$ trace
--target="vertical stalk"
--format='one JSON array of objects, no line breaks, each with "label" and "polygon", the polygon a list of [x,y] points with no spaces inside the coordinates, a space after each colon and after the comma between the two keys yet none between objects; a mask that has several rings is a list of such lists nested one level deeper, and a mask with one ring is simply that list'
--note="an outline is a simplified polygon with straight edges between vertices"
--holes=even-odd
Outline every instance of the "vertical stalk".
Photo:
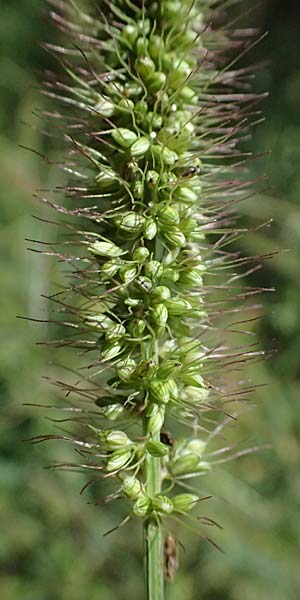
[{"label": "vertical stalk", "polygon": [[[164,576],[162,550],[162,538],[161,523],[158,517],[149,516],[144,523],[144,551],[146,587],[147,600],[164,600]],[[146,494],[152,498],[161,491],[161,459],[147,454],[145,465],[145,470]],[[161,261],[163,256],[163,245],[157,236],[154,246],[154,259]],[[156,361],[158,361],[158,339],[154,340],[153,349]],[[152,434],[153,441],[160,441],[160,432]],[[145,433],[151,433],[148,429],[147,419],[145,419]]]},{"label": "vertical stalk", "polygon": [[[161,524],[158,517],[154,518],[151,516],[145,520],[144,527],[144,546],[145,558],[146,584],[147,600],[164,600],[164,595],[163,564],[162,559],[162,539]],[[151,497],[160,492],[161,484],[160,459],[148,455],[145,466],[146,493]],[[152,438],[159,440],[159,433]]]}]

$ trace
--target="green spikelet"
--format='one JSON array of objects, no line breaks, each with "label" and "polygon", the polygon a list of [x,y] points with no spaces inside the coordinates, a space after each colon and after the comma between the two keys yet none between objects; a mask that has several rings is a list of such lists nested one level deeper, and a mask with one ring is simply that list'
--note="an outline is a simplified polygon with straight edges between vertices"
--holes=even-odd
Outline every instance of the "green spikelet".
[{"label": "green spikelet", "polygon": [[[74,236],[74,250],[67,255],[64,245],[58,258],[73,266],[73,284],[54,299],[68,316],[62,326],[67,331],[66,344],[83,352],[86,367],[78,372],[82,383],[66,381],[60,385],[72,395],[79,415],[82,409],[82,438],[72,440],[90,452],[84,466],[116,480],[117,493],[128,503],[128,515],[143,520],[144,526],[148,600],[163,600],[162,522],[176,514],[183,518],[197,508],[198,496],[181,491],[186,478],[205,474],[214,464],[207,455],[207,443],[215,434],[226,391],[210,383],[231,354],[226,350],[214,351],[212,319],[233,296],[240,307],[239,291],[233,291],[223,273],[240,261],[222,249],[237,235],[226,212],[227,205],[242,199],[248,184],[241,181],[234,163],[241,161],[236,145],[241,132],[246,131],[245,116],[257,99],[253,95],[236,93],[240,80],[245,87],[250,72],[232,65],[224,70],[224,51],[242,47],[248,32],[223,31],[212,26],[223,2],[176,0],[147,1],[117,0],[93,2],[87,14],[73,2],[52,0],[52,16],[66,39],[65,47],[47,45],[59,58],[60,77],[49,81],[45,91],[60,107],[54,118],[62,120],[67,148],[64,167],[69,175],[64,205],[48,204],[63,214],[62,222]],[[171,433],[176,420],[194,429],[192,435],[175,441]],[[222,283],[222,295],[210,303],[210,292]],[[206,433],[213,419],[212,432]]]}]

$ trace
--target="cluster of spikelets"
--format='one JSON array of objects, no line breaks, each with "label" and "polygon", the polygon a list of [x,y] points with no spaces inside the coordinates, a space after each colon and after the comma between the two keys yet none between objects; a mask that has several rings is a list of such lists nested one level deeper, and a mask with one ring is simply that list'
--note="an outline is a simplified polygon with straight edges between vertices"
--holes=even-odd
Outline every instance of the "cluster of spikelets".
[{"label": "cluster of spikelets", "polygon": [[[76,419],[82,415],[81,435],[41,436],[44,440],[55,436],[73,442],[85,458],[84,467],[105,477],[118,479],[115,495],[130,501],[130,514],[159,519],[165,515],[189,513],[199,500],[198,495],[190,492],[176,493],[187,478],[205,473],[213,465],[207,453],[207,442],[215,433],[207,431],[224,398],[234,399],[234,391],[228,395],[213,383],[214,370],[237,361],[242,352],[215,351],[209,337],[213,331],[212,318],[234,293],[238,306],[243,295],[225,279],[221,281],[222,297],[209,304],[209,293],[218,291],[218,283],[205,285],[203,280],[242,261],[237,255],[226,255],[224,247],[239,234],[232,226],[226,209],[247,194],[248,182],[235,175],[231,161],[243,163],[236,147],[237,140],[248,126],[246,117],[257,101],[250,93],[237,94],[236,87],[248,90],[248,69],[223,69],[225,50],[242,47],[247,33],[214,29],[210,24],[213,3],[209,0],[164,0],[156,1],[113,0],[93,3],[91,12],[86,14],[73,1],[51,0],[53,7],[52,17],[69,42],[67,46],[46,46],[59,57],[61,77],[50,74],[44,91],[62,107],[52,115],[58,131],[62,130],[67,150],[64,167],[69,174],[64,206],[47,200],[48,205],[78,222],[68,220],[60,222],[73,236],[76,253],[49,251],[73,267],[73,284],[51,299],[66,316],[60,325],[70,332],[64,343],[91,357],[80,372],[80,382],[59,384],[67,393],[69,403],[65,410],[76,410]],[[193,435],[175,440],[177,421],[192,428]],[[148,480],[152,466],[160,471],[155,490],[149,488]],[[207,241],[208,235],[213,236],[211,245]]]}]

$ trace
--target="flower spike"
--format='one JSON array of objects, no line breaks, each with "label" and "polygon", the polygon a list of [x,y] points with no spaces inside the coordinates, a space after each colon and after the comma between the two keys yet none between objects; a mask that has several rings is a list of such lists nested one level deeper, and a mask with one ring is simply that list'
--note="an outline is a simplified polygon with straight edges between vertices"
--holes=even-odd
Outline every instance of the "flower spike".
[{"label": "flower spike", "polygon": [[[59,314],[63,338],[52,343],[76,348],[84,364],[68,380],[54,382],[66,395],[65,411],[74,411],[67,420],[74,420],[82,435],[42,436],[38,439],[61,439],[80,447],[81,469],[97,470],[104,480],[116,480],[116,497],[125,499],[129,516],[144,521],[148,600],[163,600],[163,546],[167,579],[172,579],[178,566],[177,545],[170,533],[163,544],[162,525],[167,521],[187,519],[190,512],[196,512],[200,497],[183,483],[190,478],[204,476],[214,465],[207,447],[221,423],[227,401],[241,400],[249,388],[225,389],[220,373],[260,354],[248,347],[228,349],[214,322],[222,312],[242,312],[242,300],[256,291],[243,292],[233,268],[251,262],[226,248],[242,231],[235,229],[231,207],[249,195],[249,183],[241,176],[245,158],[237,146],[250,127],[248,117],[255,113],[258,98],[248,90],[252,71],[238,66],[238,55],[226,63],[226,52],[247,52],[254,31],[216,27],[219,17],[226,20],[226,2],[175,0],[116,0],[94,2],[88,14],[74,2],[52,0],[51,17],[65,40],[65,46],[45,45],[59,59],[59,78],[50,74],[44,92],[58,108],[52,115],[57,132],[61,132],[65,151],[63,168],[68,174],[63,205],[43,198],[50,211],[57,210],[66,234],[58,249],[52,244],[46,252],[68,265],[71,281],[51,301]],[[192,433],[176,440],[177,421],[191,428]],[[213,521],[201,516],[202,524],[212,525]],[[234,325],[248,320],[234,318]]]}]

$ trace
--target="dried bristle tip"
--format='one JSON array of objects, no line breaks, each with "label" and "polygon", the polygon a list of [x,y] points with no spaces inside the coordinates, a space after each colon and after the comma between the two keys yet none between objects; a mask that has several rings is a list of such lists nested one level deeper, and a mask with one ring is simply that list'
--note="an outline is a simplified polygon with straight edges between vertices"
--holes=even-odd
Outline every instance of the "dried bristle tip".
[{"label": "dried bristle tip", "polygon": [[[64,342],[69,348],[79,348],[82,355],[80,369],[72,382],[56,382],[67,394],[66,410],[76,410],[76,424],[81,423],[82,438],[73,438],[83,454],[89,452],[80,468],[96,471],[105,478],[117,479],[118,494],[128,501],[130,515],[158,521],[178,514],[183,515],[197,507],[198,496],[189,493],[179,494],[187,478],[205,474],[214,465],[206,447],[222,427],[223,402],[241,399],[249,390],[242,387],[226,392],[222,384],[222,370],[258,355],[249,348],[228,351],[216,337],[213,321],[230,302],[234,313],[243,309],[238,275],[225,275],[243,260],[236,254],[226,254],[226,246],[240,234],[232,225],[231,205],[249,194],[249,183],[240,177],[238,164],[244,163],[236,144],[248,128],[247,113],[252,113],[258,99],[248,91],[251,70],[237,66],[237,55],[226,69],[225,52],[243,48],[251,31],[217,28],[218,10],[210,0],[142,2],[116,1],[92,3],[91,14],[86,14],[72,2],[51,1],[55,10],[50,14],[67,41],[65,47],[47,45],[60,59],[60,76],[51,77],[44,92],[61,107],[52,115],[67,147],[64,167],[69,176],[64,207],[48,200],[48,205],[62,213],[61,224],[66,230],[68,245],[72,233],[75,240],[69,255],[62,239],[62,250],[54,255],[73,266],[73,284],[66,283],[65,291],[53,297],[53,301],[67,316],[61,327],[71,332]],[[167,577],[171,579],[178,565],[175,541],[165,549]],[[176,420],[192,427],[193,434],[177,441],[171,432]],[[155,490],[149,484],[149,465],[159,465],[159,483]]]}]

